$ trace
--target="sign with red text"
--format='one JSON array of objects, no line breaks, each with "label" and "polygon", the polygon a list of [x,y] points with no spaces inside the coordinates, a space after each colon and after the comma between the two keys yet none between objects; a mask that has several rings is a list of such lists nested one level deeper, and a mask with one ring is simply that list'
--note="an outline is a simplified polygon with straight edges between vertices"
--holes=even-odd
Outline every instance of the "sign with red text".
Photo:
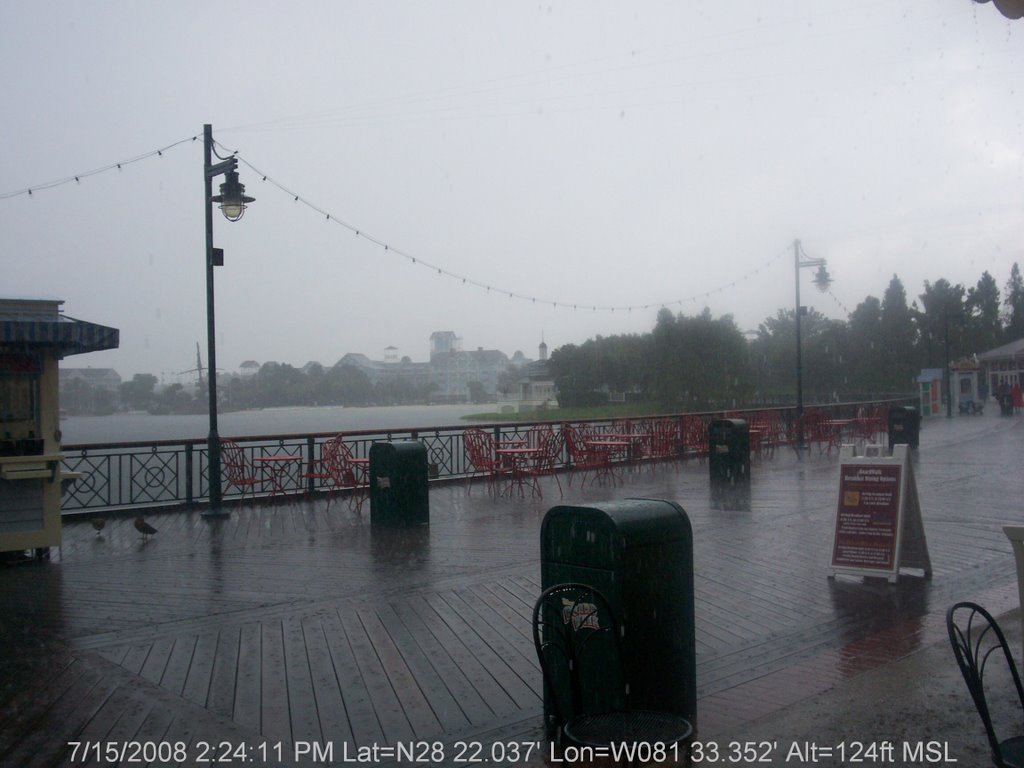
[{"label": "sign with red text", "polygon": [[883,576],[895,582],[901,567],[921,568],[930,579],[931,569],[915,481],[906,445],[896,445],[892,457],[875,456],[855,457],[851,447],[845,447],[841,455],[839,485],[831,564],[833,575],[840,573],[865,576]]}]

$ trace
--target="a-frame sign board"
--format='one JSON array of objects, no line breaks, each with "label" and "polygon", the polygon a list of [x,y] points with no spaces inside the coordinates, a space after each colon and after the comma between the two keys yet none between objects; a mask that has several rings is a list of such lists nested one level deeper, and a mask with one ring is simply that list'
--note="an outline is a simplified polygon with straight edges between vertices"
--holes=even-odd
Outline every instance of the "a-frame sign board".
[{"label": "a-frame sign board", "polygon": [[915,480],[907,445],[893,445],[893,456],[881,456],[878,446],[868,446],[868,456],[857,457],[853,446],[843,446],[840,456],[839,490],[837,504],[830,577],[840,574],[883,577],[893,583],[897,582],[901,568],[923,569],[925,578],[931,579],[932,571]]}]

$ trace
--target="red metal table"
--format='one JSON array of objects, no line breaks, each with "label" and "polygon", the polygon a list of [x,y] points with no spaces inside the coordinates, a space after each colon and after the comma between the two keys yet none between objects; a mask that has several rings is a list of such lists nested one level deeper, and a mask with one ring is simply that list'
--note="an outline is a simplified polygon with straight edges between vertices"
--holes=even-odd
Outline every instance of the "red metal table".
[{"label": "red metal table", "polygon": [[270,499],[285,492],[285,483],[289,474],[289,466],[296,466],[304,460],[301,456],[293,455],[276,455],[272,456],[254,457],[253,463],[262,467],[265,477],[271,484]]},{"label": "red metal table", "polygon": [[[499,458],[508,461],[509,481],[507,488],[510,496],[513,488],[518,488],[520,497],[524,497],[523,485],[527,474],[526,469],[529,461],[543,453],[542,448],[532,448],[524,446],[517,447],[499,448],[495,452]],[[533,496],[540,491],[535,477],[534,476],[531,489]]]}]

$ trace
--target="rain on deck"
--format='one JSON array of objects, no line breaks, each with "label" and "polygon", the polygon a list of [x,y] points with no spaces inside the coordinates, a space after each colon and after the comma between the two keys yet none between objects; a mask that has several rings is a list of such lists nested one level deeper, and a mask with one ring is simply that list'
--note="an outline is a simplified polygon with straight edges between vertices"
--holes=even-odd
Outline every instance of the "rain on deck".
[{"label": "rain on deck", "polygon": [[[1020,455],[1024,419],[992,416],[927,421],[914,463],[934,577],[903,576],[895,586],[879,580],[827,579],[837,488],[838,456],[813,450],[801,460],[791,449],[753,461],[750,508],[718,509],[712,502],[707,466],[698,461],[650,464],[624,470],[620,484],[586,484],[542,480],[543,498],[491,498],[482,483],[431,486],[429,528],[371,530],[368,503],[360,516],[341,498],[235,506],[224,521],[211,521],[194,512],[146,513],[159,533],[143,542],[128,516],[111,517],[98,535],[84,518],[65,520],[63,545],[49,563],[0,566],[0,765],[71,765],[72,743],[167,746],[171,763],[198,764],[204,743],[216,751],[247,745],[256,764],[291,763],[297,749],[312,749],[295,762],[344,761],[346,755],[394,744],[439,745],[450,763],[458,743],[480,742],[486,756],[522,744],[523,755],[505,754],[507,764],[543,764],[541,753],[524,751],[541,737],[541,679],[530,635],[529,613],[540,590],[539,529],[550,506],[632,497],[670,499],[686,509],[694,529],[698,712],[701,738],[740,738],[745,724],[942,637],[944,608],[958,598],[980,599],[997,612],[1018,606],[1013,556],[1000,526],[1022,520]],[[100,752],[75,754],[74,764],[132,764],[129,754]]]}]

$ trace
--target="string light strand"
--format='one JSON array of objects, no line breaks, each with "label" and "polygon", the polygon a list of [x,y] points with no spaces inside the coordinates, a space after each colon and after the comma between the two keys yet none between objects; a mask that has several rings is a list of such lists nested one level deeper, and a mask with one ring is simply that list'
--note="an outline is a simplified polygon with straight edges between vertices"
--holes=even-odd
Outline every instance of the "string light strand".
[{"label": "string light strand", "polygon": [[[457,273],[413,255],[373,235],[315,204],[262,171],[235,151],[215,141],[215,145],[236,158],[259,176],[262,181],[269,183],[299,203],[320,215],[326,221],[343,227],[359,237],[389,253],[430,270],[438,275],[459,281],[464,285],[468,285],[512,299],[564,309],[610,312],[629,312],[660,307],[683,306],[724,292],[758,276],[762,270],[780,260],[790,250],[788,245],[756,268],[729,283],[707,291],[676,299],[629,305],[606,305],[584,304],[528,295],[497,286]],[[127,159],[65,177],[0,194],[0,200],[33,195],[37,192],[73,183],[80,184],[83,179],[114,170],[121,170],[126,166],[153,157],[163,157],[164,153],[179,146],[197,141],[200,136],[194,135]]]},{"label": "string light strand", "polygon": [[627,312],[647,310],[657,307],[680,306],[724,292],[759,275],[762,270],[784,257],[791,250],[789,244],[756,268],[727,284],[708,291],[666,301],[627,305],[602,305],[584,304],[529,295],[486,283],[468,276],[457,273],[413,255],[371,234],[309,200],[266,173],[242,156],[236,153],[240,163],[244,164],[265,182],[270,184],[289,196],[293,201],[303,205],[316,213],[327,222],[337,224],[370,243],[415,265],[419,265],[437,274],[483,290],[533,304],[542,304],[556,308],[610,312]]},{"label": "string light strand", "polygon": [[180,145],[196,141],[199,136],[192,136],[177,141],[165,146],[122,161],[115,162],[111,164],[50,181],[0,194],[0,200],[13,198],[21,196],[32,196],[37,192],[54,188],[72,183],[79,183],[86,178],[114,170],[122,170],[124,166],[130,165],[152,157],[162,157],[164,153]]}]

